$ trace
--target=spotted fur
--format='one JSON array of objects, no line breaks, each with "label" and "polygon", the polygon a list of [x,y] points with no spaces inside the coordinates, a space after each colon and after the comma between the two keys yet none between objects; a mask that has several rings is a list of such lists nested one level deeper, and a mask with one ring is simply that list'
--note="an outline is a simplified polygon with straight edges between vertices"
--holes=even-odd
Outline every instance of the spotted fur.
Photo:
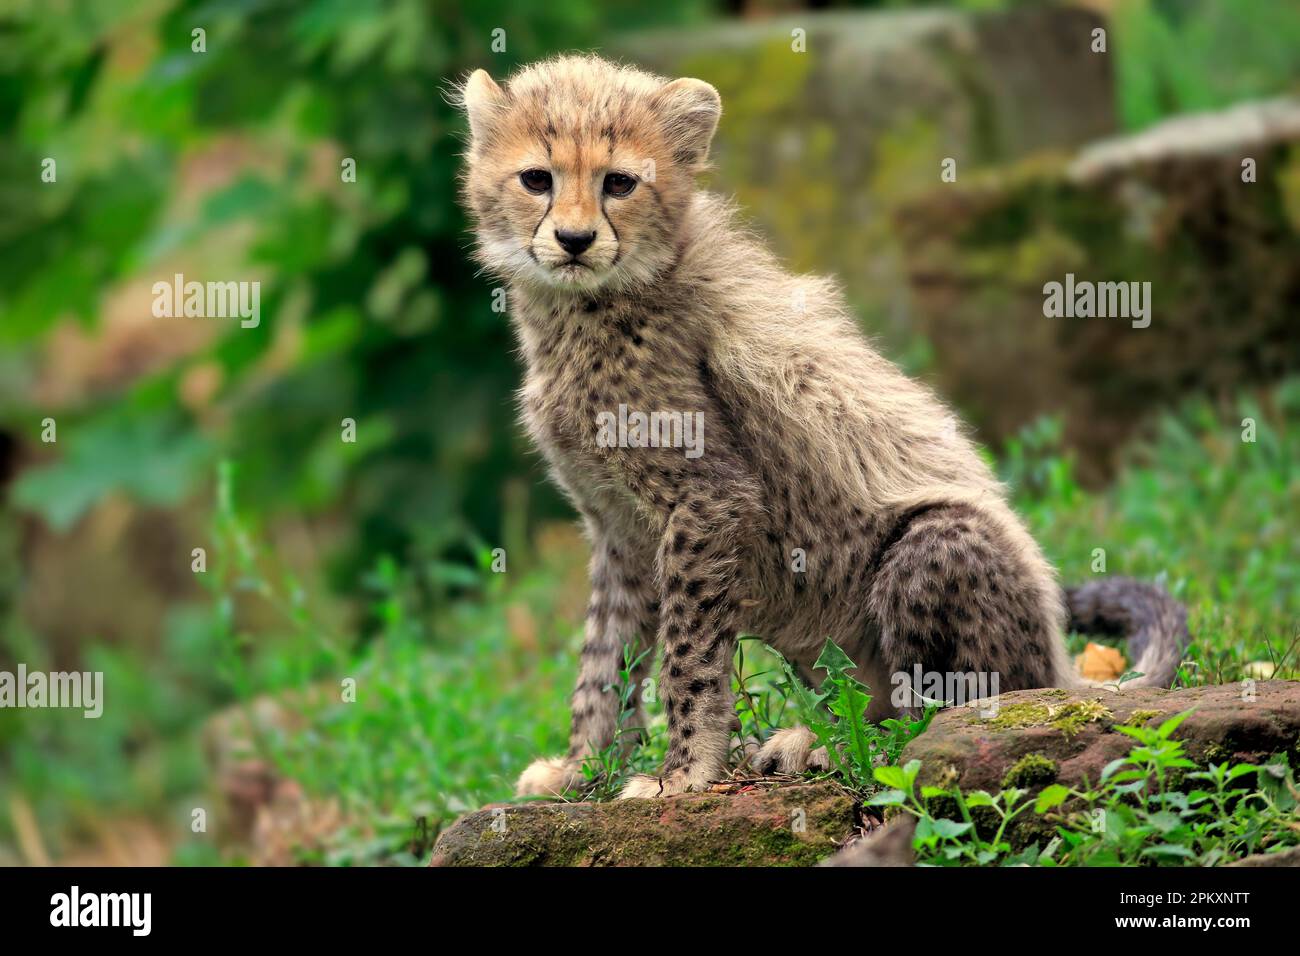
[{"label": "spotted fur", "polygon": [[[523,421],[584,523],[592,544],[591,595],[567,756],[536,762],[519,780],[520,793],[556,793],[575,780],[582,757],[614,739],[619,703],[605,688],[616,679],[625,646],[663,650],[659,692],[667,714],[670,745],[660,775],[632,780],[625,796],[668,795],[704,786],[725,774],[734,710],[730,679],[737,634],[756,633],[807,673],[828,636],[844,647],[875,694],[872,717],[888,715],[890,675],[913,670],[999,673],[1001,691],[1075,683],[1061,637],[1067,614],[1053,571],[953,415],[928,389],[904,376],[864,340],[833,281],[787,273],[741,224],[729,203],[696,187],[722,107],[716,90],[698,79],[670,81],[592,57],[565,57],[525,67],[501,87],[480,69],[457,91],[471,125],[463,192],[475,225],[477,259],[507,284],[511,317],[528,371],[520,395]],[[623,405],[633,410],[703,413],[703,454],[692,459],[679,447],[621,447],[601,441],[597,421]],[[811,752],[805,737],[786,735],[772,752],[783,766]],[[626,198],[607,195],[602,186],[611,171],[635,177],[636,187]],[[535,195],[520,183],[521,172],[547,170],[552,188]],[[560,238],[576,230],[592,237],[585,251],[571,255]]]}]

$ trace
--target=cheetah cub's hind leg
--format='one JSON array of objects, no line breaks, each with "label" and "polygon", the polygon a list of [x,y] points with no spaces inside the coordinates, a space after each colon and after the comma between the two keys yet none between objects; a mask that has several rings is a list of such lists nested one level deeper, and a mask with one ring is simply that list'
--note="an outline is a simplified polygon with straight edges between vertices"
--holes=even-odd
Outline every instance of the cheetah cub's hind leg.
[{"label": "cheetah cub's hind leg", "polygon": [[[894,540],[882,551],[868,597],[873,619],[880,625],[879,650],[867,658],[860,679],[878,690],[865,717],[874,722],[900,713],[919,718],[925,699],[899,707],[892,701],[893,677],[915,671],[962,678],[973,691],[987,686],[993,692],[1055,686],[1059,669],[1055,646],[1058,640],[1052,602],[1043,597],[1055,591],[1054,581],[1039,572],[1032,556],[1022,552],[1000,532],[994,521],[969,504],[939,504],[919,508],[901,517]],[[760,773],[796,773],[829,769],[826,748],[814,750],[815,736],[804,727],[775,732],[750,763]]]},{"label": "cheetah cub's hind leg", "polygon": [[[931,506],[908,516],[895,542],[884,553],[870,591],[870,607],[882,627],[881,648],[883,661],[890,673],[910,673],[917,667],[925,674],[983,676],[993,693],[1054,686],[1060,665],[1056,586],[1043,565],[1008,539],[976,508],[962,504]],[[918,716],[921,701],[902,710]]]}]

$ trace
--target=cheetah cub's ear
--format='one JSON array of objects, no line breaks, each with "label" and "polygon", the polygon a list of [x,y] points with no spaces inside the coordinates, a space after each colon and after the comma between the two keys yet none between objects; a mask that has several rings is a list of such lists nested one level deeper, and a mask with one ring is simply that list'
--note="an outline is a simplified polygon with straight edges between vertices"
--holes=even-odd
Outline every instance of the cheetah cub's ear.
[{"label": "cheetah cub's ear", "polygon": [[665,84],[655,95],[655,105],[665,123],[665,131],[675,159],[679,162],[691,166],[701,165],[707,160],[709,147],[721,114],[721,99],[716,89],[705,81],[692,78],[681,78]]},{"label": "cheetah cub's ear", "polygon": [[465,111],[469,122],[472,142],[479,143],[485,139],[494,119],[503,109],[506,103],[507,95],[485,70],[477,69],[468,78],[457,92],[457,100]]}]

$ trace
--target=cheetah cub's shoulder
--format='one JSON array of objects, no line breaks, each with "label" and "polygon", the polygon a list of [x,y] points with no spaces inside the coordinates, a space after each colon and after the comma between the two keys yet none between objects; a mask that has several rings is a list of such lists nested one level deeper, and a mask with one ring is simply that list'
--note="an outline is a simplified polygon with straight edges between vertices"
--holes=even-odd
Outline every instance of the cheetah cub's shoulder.
[{"label": "cheetah cub's shoulder", "polygon": [[[507,284],[511,319],[528,369],[520,396],[524,422],[591,538],[591,593],[567,754],[534,762],[519,779],[520,794],[558,794],[580,783],[583,758],[612,744],[619,725],[619,700],[611,692],[628,645],[636,655],[654,644],[662,651],[661,693],[670,741],[660,774],[631,781],[625,796],[659,796],[700,788],[725,775],[735,717],[730,671],[738,632],[756,633],[807,673],[828,635],[848,652],[875,693],[873,718],[919,701],[890,691],[902,674],[995,675],[995,690],[1048,686],[1072,681],[1061,638],[1066,612],[1054,574],[953,416],[930,391],[902,375],[864,340],[832,281],[788,274],[743,227],[727,202],[695,187],[723,109],[716,89],[699,79],[669,80],[593,57],[564,57],[525,67],[500,86],[480,69],[457,90],[470,124],[462,194],[474,224],[477,260]],[[776,736],[757,759],[786,769],[815,753],[805,733]]]}]

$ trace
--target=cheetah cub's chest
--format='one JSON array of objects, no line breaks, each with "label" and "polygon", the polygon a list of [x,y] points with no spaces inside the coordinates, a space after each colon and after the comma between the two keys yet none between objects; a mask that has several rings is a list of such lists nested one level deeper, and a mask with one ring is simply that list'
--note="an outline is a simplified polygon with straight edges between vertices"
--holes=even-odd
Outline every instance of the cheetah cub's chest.
[{"label": "cheetah cub's chest", "polygon": [[617,468],[614,461],[632,449],[646,464],[669,455],[689,459],[701,453],[703,424],[682,384],[683,357],[664,335],[665,318],[614,308],[604,310],[586,305],[555,321],[555,312],[548,313],[551,325],[524,338],[528,368],[522,395],[524,424],[555,465],[560,459],[592,480],[623,482],[628,478],[626,468]]}]

